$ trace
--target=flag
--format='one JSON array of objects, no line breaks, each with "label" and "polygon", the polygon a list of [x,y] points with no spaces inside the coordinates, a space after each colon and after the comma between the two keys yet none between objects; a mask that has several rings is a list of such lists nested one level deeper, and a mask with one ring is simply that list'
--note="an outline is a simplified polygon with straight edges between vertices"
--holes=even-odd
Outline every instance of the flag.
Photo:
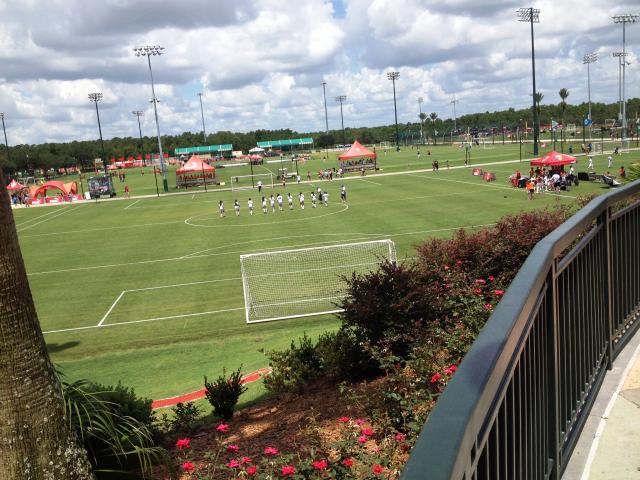
[{"label": "flag", "polygon": [[552,119],[551,122],[551,128],[552,130],[556,130],[558,127],[558,122],[557,122]]}]

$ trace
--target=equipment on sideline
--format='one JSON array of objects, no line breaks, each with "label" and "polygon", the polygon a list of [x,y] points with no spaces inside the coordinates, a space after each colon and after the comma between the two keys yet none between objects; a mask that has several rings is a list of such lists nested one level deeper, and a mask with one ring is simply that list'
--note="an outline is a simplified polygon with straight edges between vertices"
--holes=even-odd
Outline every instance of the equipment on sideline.
[{"label": "equipment on sideline", "polygon": [[231,177],[231,187],[232,191],[246,190],[249,189],[258,188],[258,182],[261,181],[264,188],[273,188],[273,173],[266,173],[264,174],[244,175]]},{"label": "equipment on sideline", "polygon": [[338,303],[345,296],[347,285],[344,279],[350,277],[353,273],[362,274],[371,272],[383,261],[396,262],[395,244],[389,239],[372,241],[241,255],[240,259],[244,294],[246,318],[246,323],[253,323],[341,312]]}]

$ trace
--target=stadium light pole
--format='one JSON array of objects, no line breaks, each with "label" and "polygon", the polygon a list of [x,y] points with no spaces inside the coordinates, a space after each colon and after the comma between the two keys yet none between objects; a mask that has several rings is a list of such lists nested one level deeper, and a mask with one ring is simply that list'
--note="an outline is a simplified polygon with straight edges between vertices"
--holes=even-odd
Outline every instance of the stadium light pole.
[{"label": "stadium light pole", "polygon": [[95,103],[100,139],[101,145],[102,159],[104,167],[105,173],[108,176],[107,162],[104,147],[103,139],[101,129],[100,117],[99,116],[98,102],[102,100],[104,94],[97,92],[95,93],[89,93],[88,96],[89,100]]},{"label": "stadium light pole", "polygon": [[325,119],[325,131],[328,135],[328,114],[327,109],[326,90],[326,82],[322,82],[323,92],[324,101]]},{"label": "stadium light pole", "polygon": [[423,102],[423,97],[418,97],[419,112],[420,124],[420,143],[423,143],[423,126],[422,113],[421,106]]},{"label": "stadium light pole", "polygon": [[591,102],[590,77],[590,64],[596,62],[598,58],[597,52],[592,52],[594,53],[589,53],[584,55],[583,60],[583,64],[587,64],[588,82],[588,119],[592,121]]},{"label": "stadium light pole", "polygon": [[0,112],[0,117],[2,121],[2,124],[4,135],[6,150],[7,163],[9,163],[9,150],[7,137],[5,125],[5,116],[4,112]]},{"label": "stadium light pole", "polygon": [[624,57],[626,56],[626,23],[637,23],[639,16],[634,14],[620,14],[612,17],[615,24],[622,23],[622,45],[623,47],[621,60],[622,78],[621,86],[622,118],[622,138],[625,139],[627,134],[626,103],[625,92],[625,76],[626,62]]},{"label": "stadium light pole", "polygon": [[[132,114],[137,117],[137,120],[139,129],[140,151],[143,161],[143,165],[146,165],[144,150],[142,133],[141,130],[141,126],[140,117],[144,116],[144,111],[132,111]],[[157,195],[159,198],[159,191],[157,177],[157,173],[155,167],[153,167],[155,183]]]},{"label": "stadium light pole", "polygon": [[398,125],[397,116],[396,95],[395,82],[399,77],[400,73],[396,71],[392,72],[387,72],[387,78],[392,81],[393,85],[394,105],[395,122],[396,140],[396,151],[398,152],[400,151],[399,142],[399,138]]},{"label": "stadium light pole", "polygon": [[336,97],[335,96],[335,100],[340,103],[341,123],[342,128],[343,146],[346,145],[344,124],[343,117],[343,102],[347,99],[346,95],[341,95]]},{"label": "stadium light pole", "polygon": [[206,146],[207,141],[206,138],[205,122],[204,118],[203,107],[202,99],[203,93],[200,92],[196,94],[199,96],[200,105],[203,130],[203,135],[204,145]]},{"label": "stadium light pole", "polygon": [[531,56],[532,60],[533,100],[533,152],[534,156],[538,156],[539,126],[535,95],[537,91],[536,89],[535,68],[534,30],[533,23],[539,23],[539,18],[540,10],[531,7],[527,8],[521,8],[516,11],[520,22],[529,22],[531,30]]},{"label": "stadium light pole", "polygon": [[453,99],[450,103],[453,105],[454,121],[454,131],[458,130],[457,129],[457,119],[456,108],[456,104],[459,103],[459,99],[458,101],[455,97],[455,95]]},{"label": "stadium light pole", "polygon": [[624,56],[627,55],[623,52],[615,52],[611,55],[618,59],[619,75],[619,87],[618,110],[618,121],[622,122],[622,65],[624,61]]},{"label": "stadium light pole", "polygon": [[150,58],[152,55],[162,55],[163,47],[156,45],[148,45],[140,47],[135,47],[133,50],[136,56],[146,56],[148,60],[148,64],[150,73],[152,92],[152,101],[154,108],[155,119],[157,130],[157,137],[158,141],[160,166],[163,178],[163,189],[166,194],[169,190],[168,185],[166,164],[165,165],[160,132],[157,108],[157,103],[158,101],[155,95],[155,90]]}]

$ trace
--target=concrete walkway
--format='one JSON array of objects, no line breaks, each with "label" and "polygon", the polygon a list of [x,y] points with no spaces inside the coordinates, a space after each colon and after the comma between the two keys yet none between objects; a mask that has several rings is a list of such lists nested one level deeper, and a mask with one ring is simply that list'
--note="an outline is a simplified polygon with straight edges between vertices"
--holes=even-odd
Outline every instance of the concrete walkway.
[{"label": "concrete walkway", "polygon": [[618,356],[612,370],[608,372],[562,480],[640,480],[640,333],[638,333]]}]

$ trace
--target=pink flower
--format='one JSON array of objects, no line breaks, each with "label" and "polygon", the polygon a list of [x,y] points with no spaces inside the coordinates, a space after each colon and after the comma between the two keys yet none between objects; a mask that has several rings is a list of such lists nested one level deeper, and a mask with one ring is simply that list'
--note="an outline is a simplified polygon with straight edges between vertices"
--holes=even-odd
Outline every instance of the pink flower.
[{"label": "pink flower", "polygon": [[484,308],[487,310],[491,310],[493,307],[493,305],[489,303],[488,303],[484,305]]},{"label": "pink flower", "polygon": [[476,278],[475,283],[482,284],[486,284],[486,280],[482,279],[477,279]]},{"label": "pink flower", "polygon": [[367,437],[364,435],[362,435],[358,437],[357,440],[358,443],[363,444],[367,442]]},{"label": "pink flower", "polygon": [[367,421],[363,419],[356,419],[355,421],[356,425],[360,426],[364,424]]},{"label": "pink flower", "polygon": [[230,468],[238,468],[240,467],[240,463],[235,459],[231,459],[227,464],[226,466]]},{"label": "pink flower", "polygon": [[354,463],[353,459],[349,458],[346,458],[341,462],[343,466],[344,466],[348,468],[352,467]]},{"label": "pink flower", "polygon": [[381,451],[381,447],[376,445],[376,446],[373,447],[372,450],[374,453],[379,454]]},{"label": "pink flower", "polygon": [[273,447],[266,447],[263,452],[265,455],[270,456],[274,456],[278,455],[279,452],[277,448]]},{"label": "pink flower", "polygon": [[456,266],[460,266],[463,265],[463,261],[459,260],[456,260]]},{"label": "pink flower", "polygon": [[394,437],[396,441],[401,442],[405,440],[406,439],[406,435],[402,433],[396,433],[396,435]]},{"label": "pink flower", "polygon": [[483,291],[479,288],[475,288],[474,290],[473,288],[473,293],[476,294],[481,294],[482,292]]},{"label": "pink flower", "polygon": [[189,448],[190,446],[190,439],[186,438],[182,438],[177,440],[176,445],[175,445],[177,449],[181,450],[185,448]]},{"label": "pink flower", "polygon": [[444,270],[449,270],[450,267],[448,265],[444,265]]},{"label": "pink flower", "polygon": [[326,470],[328,466],[328,465],[327,461],[323,459],[323,460],[314,461],[312,464],[314,469],[319,470]]},{"label": "pink flower", "polygon": [[503,290],[495,290],[494,293],[496,296],[500,297],[504,295],[505,291]]},{"label": "pink flower", "polygon": [[247,464],[252,462],[252,458],[247,456],[243,456],[240,461],[240,462],[242,465]]},{"label": "pink flower", "polygon": [[368,437],[374,435],[374,430],[370,428],[365,428],[363,429],[362,430],[362,434]]},{"label": "pink flower", "polygon": [[488,277],[489,281],[493,282],[495,279],[495,277],[494,276],[490,276]]},{"label": "pink flower", "polygon": [[437,373],[431,377],[430,383],[431,381],[432,385],[433,383],[437,383],[442,377],[441,374]]},{"label": "pink flower", "polygon": [[287,466],[283,466],[281,469],[282,476],[283,475],[291,475],[295,474],[295,467],[289,465]]},{"label": "pink flower", "polygon": [[348,423],[350,420],[350,418],[345,416],[338,418],[338,422],[343,423]]},{"label": "pink flower", "polygon": [[246,472],[246,473],[251,476],[255,474],[257,471],[257,467],[255,466],[254,466],[247,467]]},{"label": "pink flower", "polygon": [[193,469],[195,468],[193,463],[191,462],[186,462],[181,465],[182,470],[188,472],[195,470]]},{"label": "pink flower", "polygon": [[374,475],[380,475],[383,471],[384,470],[382,466],[378,464],[376,464],[373,468],[372,472],[373,472]]},{"label": "pink flower", "polygon": [[239,446],[234,444],[232,444],[227,446],[226,451],[230,453],[237,453],[239,450]]},{"label": "pink flower", "polygon": [[225,433],[229,432],[229,426],[230,425],[221,423],[216,428],[217,431],[223,433]]},{"label": "pink flower", "polygon": [[444,373],[448,375],[451,375],[456,372],[457,368],[457,366],[455,365],[451,365],[444,370]]}]

